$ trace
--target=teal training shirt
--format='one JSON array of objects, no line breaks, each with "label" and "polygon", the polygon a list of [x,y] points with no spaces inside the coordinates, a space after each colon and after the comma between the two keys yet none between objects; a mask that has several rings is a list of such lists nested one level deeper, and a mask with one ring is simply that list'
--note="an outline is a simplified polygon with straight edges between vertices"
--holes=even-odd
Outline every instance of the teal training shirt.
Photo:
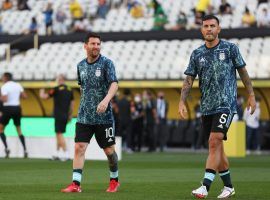
[{"label": "teal training shirt", "polygon": [[241,55],[238,47],[234,44],[224,40],[220,40],[216,46],[212,48],[207,48],[206,45],[203,45],[193,51],[191,55],[189,65],[184,73],[191,76],[196,77],[198,74],[200,93],[201,91],[201,111],[203,115],[209,115],[221,112],[230,113],[236,113],[237,101],[236,103],[237,93],[237,84],[236,69],[243,67],[245,67],[246,64]]},{"label": "teal training shirt", "polygon": [[77,118],[77,122],[84,124],[94,125],[99,124],[109,124],[114,122],[111,104],[109,104],[107,110],[103,113],[99,114],[96,112],[98,104],[102,101],[107,94],[110,86],[112,82],[118,82],[115,71],[115,67],[112,61],[104,56],[100,55],[98,59],[93,63],[88,63],[86,59],[82,60],[77,66],[78,79],[78,83],[81,87],[81,96],[79,109]]}]

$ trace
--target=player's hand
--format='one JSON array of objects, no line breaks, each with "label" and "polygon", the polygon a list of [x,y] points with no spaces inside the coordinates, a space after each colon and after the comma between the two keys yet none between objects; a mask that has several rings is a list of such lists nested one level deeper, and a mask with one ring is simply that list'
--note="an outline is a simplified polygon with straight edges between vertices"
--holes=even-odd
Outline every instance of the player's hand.
[{"label": "player's hand", "polygon": [[256,104],[255,95],[249,95],[247,103],[247,110],[249,111],[250,109],[250,113],[251,115],[255,112],[256,106]]},{"label": "player's hand", "polygon": [[185,103],[182,101],[179,102],[179,107],[178,112],[180,116],[180,119],[186,119],[187,117],[187,109]]},{"label": "player's hand", "polygon": [[100,113],[98,114],[103,113],[106,111],[106,110],[108,106],[108,102],[107,102],[104,100],[102,100],[97,107],[97,113]]},{"label": "player's hand", "polygon": [[39,90],[39,96],[42,98],[44,95],[45,91],[46,90],[42,88],[42,89]]}]

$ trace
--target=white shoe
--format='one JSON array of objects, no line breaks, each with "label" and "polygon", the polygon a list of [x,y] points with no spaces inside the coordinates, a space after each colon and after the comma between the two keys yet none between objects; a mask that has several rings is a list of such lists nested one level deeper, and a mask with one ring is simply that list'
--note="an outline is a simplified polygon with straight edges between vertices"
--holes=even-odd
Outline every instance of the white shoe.
[{"label": "white shoe", "polygon": [[235,191],[234,188],[231,188],[224,186],[224,189],[223,187],[221,194],[216,198],[221,199],[228,198],[234,195],[235,195]]},{"label": "white shoe", "polygon": [[199,199],[203,199],[207,197],[208,193],[207,188],[206,190],[206,186],[203,185],[201,186],[197,189],[192,191],[192,195]]}]

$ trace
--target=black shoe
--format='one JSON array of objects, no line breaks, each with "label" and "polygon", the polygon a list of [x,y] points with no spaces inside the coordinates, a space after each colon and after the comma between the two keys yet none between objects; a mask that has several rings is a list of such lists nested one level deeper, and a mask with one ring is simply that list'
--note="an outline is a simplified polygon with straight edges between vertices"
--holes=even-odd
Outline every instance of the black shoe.
[{"label": "black shoe", "polygon": [[28,158],[28,154],[27,151],[24,151],[24,158]]},{"label": "black shoe", "polygon": [[5,158],[9,158],[10,150],[6,148],[5,151],[6,154]]},{"label": "black shoe", "polygon": [[51,156],[53,157],[48,160],[56,161],[60,160],[60,158],[56,156]]}]

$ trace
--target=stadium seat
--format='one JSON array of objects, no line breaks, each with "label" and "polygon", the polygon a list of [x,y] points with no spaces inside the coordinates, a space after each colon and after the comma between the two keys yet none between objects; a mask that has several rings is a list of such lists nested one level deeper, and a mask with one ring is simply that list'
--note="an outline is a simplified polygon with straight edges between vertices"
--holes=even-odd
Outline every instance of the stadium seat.
[{"label": "stadium seat", "polygon": [[[199,39],[187,39],[185,40],[163,40],[159,41],[153,40],[147,41],[143,40],[137,41],[107,41],[102,43],[102,54],[109,57],[115,64],[117,73],[120,79],[124,79],[128,80],[133,79],[139,80],[140,79],[177,79],[184,78],[183,72],[187,67],[192,50],[203,44],[203,41]],[[58,42],[56,43],[46,43],[41,45],[39,49],[30,49],[26,51],[25,55],[21,54],[13,56],[10,63],[4,61],[0,62],[1,68],[1,72],[7,70],[21,74],[16,76],[17,79],[28,80],[50,80],[60,73],[66,73],[68,79],[72,80],[76,79],[76,65],[86,57],[82,42],[70,43],[72,42],[62,43]],[[269,76],[270,57],[269,54],[270,48],[268,44],[270,43],[270,37],[260,38],[249,39],[249,38],[240,39],[232,38],[230,41],[238,44],[243,57],[247,64],[247,68],[252,78],[264,78]],[[5,43],[0,46],[0,52],[4,57]],[[262,69],[260,73],[257,73],[258,69]],[[29,71],[29,74],[25,73],[25,70]]]}]

